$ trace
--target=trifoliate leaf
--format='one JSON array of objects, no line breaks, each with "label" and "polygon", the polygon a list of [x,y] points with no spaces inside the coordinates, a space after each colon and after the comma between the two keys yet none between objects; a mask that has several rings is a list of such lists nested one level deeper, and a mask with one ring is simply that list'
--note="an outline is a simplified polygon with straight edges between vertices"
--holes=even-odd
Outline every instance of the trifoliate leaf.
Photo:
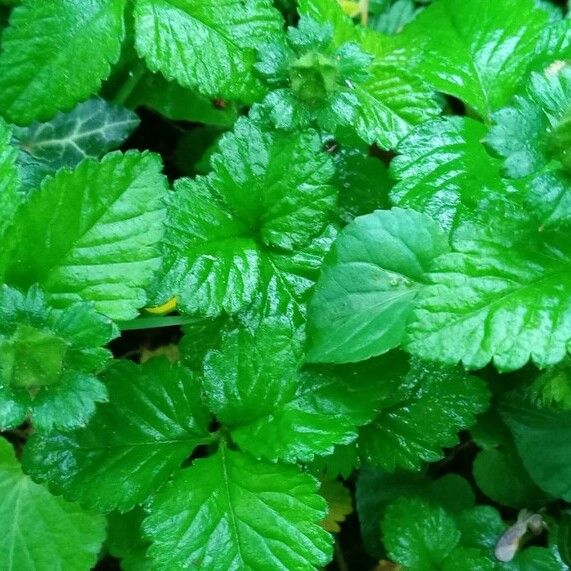
[{"label": "trifoliate leaf", "polygon": [[10,144],[12,133],[4,121],[0,118],[0,236],[1,238],[5,230],[10,224],[15,213],[20,203],[21,199],[18,194],[19,184],[19,178],[16,164],[17,154],[17,149]]},{"label": "trifoliate leaf", "polygon": [[479,198],[490,192],[503,191],[504,184],[500,177],[501,162],[491,157],[486,153],[482,140],[487,132],[485,126],[479,122],[465,117],[453,117],[426,122],[414,130],[397,148],[398,156],[391,162],[391,174],[399,181],[391,191],[391,199],[402,208],[411,208],[427,214],[439,222],[443,228],[448,229],[452,227],[458,208],[463,204],[473,206]]},{"label": "trifoliate leaf", "polygon": [[35,123],[31,125],[14,129],[14,136],[21,150],[19,160],[22,164],[23,184],[26,189],[33,190],[39,188],[41,180],[48,174],[52,174],[61,167],[75,167],[85,158],[100,158],[107,152],[119,147],[139,124],[138,116],[127,109],[108,103],[101,99],[92,99],[79,104],[67,113],[59,113],[47,123]]},{"label": "trifoliate leaf", "polygon": [[565,279],[570,255],[567,235],[540,231],[529,214],[518,207],[512,213],[508,202],[502,202],[495,216],[487,214],[494,211],[491,205],[476,223],[466,223],[456,234],[452,253],[443,255],[433,263],[430,276],[431,284],[420,291],[408,332],[407,350],[421,357],[452,364],[462,361],[466,367],[473,369],[485,367],[491,360],[500,371],[516,370],[531,360],[541,367],[558,363],[565,356],[571,335],[570,283]]},{"label": "trifoliate leaf", "polygon": [[320,493],[327,502],[329,509],[327,517],[323,520],[322,525],[324,529],[330,532],[337,533],[341,531],[341,525],[345,520],[347,515],[351,514],[353,510],[350,491],[340,481],[325,481],[321,486]]},{"label": "trifoliate leaf", "polygon": [[571,412],[547,408],[538,408],[520,397],[512,395],[504,400],[501,410],[503,419],[512,431],[518,451],[528,472],[537,485],[553,496],[562,498],[568,501],[571,499],[571,451],[568,444],[571,437]]},{"label": "trifoliate leaf", "polygon": [[163,274],[155,295],[156,301],[162,302],[174,295],[179,296],[179,305],[184,311],[214,316],[224,311],[233,314],[250,303],[260,283],[261,265],[271,263],[272,256],[301,250],[323,231],[336,201],[336,190],[327,182],[333,176],[333,166],[329,155],[322,151],[320,139],[316,132],[310,131],[291,135],[266,132],[247,120],[239,120],[233,133],[226,134],[219,143],[220,152],[212,157],[214,172],[207,177],[179,180],[170,207]]},{"label": "trifoliate leaf", "polygon": [[381,525],[384,543],[388,553],[392,560],[405,566],[410,571],[419,570],[436,570],[450,554],[460,541],[460,533],[457,528],[453,517],[442,508],[415,497],[411,498],[401,498],[389,505],[385,512]]},{"label": "trifoliate leaf", "polygon": [[[185,88],[174,82],[168,82],[159,74],[146,73],[125,102],[132,108],[142,106],[149,108],[174,121],[187,121],[222,127],[233,127],[238,115],[236,104],[222,102],[221,106],[217,107],[215,102],[193,90]],[[192,137],[196,135],[193,130]]]},{"label": "trifoliate leaf", "polygon": [[260,48],[256,68],[270,92],[254,113],[269,118],[278,128],[293,129],[316,126],[327,132],[335,132],[338,127],[352,125],[357,117],[358,99],[353,92],[355,86],[368,78],[372,56],[364,53],[356,43],[346,43],[337,48],[333,42],[333,28],[331,24],[320,24],[310,18],[302,16],[296,28],[289,28],[286,42],[280,39]]},{"label": "trifoliate leaf", "polygon": [[[253,102],[261,92],[261,87],[254,75],[255,50],[281,32],[283,24],[282,17],[269,0],[249,0],[237,2],[233,0],[210,0],[198,2],[182,2],[178,0],[136,0],[134,14],[137,51],[152,72],[160,72],[170,81],[174,80],[184,87],[196,88],[205,95]],[[204,54],[208,54],[208,64],[204,58]]]},{"label": "trifoliate leaf", "polygon": [[65,434],[52,434],[46,437],[33,437],[26,448],[24,458],[26,470],[35,480],[46,483],[56,493],[102,511],[120,510],[126,511],[141,503],[169,477],[193,451],[196,446],[209,441],[208,428],[209,416],[201,402],[199,383],[188,370],[162,359],[154,359],[142,366],[137,366],[130,362],[118,362],[106,375],[109,403],[98,408],[90,424],[84,429]]},{"label": "trifoliate leaf", "polygon": [[11,13],[10,25],[2,35],[2,53],[0,57],[0,113],[16,124],[27,124],[36,120],[48,120],[59,110],[66,110],[97,91],[102,80],[109,75],[112,64],[118,60],[124,32],[123,13],[125,0],[92,0],[87,3],[76,0],[37,3],[33,0],[26,0]]},{"label": "trifoliate leaf", "polygon": [[43,293],[36,285],[25,294],[4,285],[0,287],[0,371],[0,426],[2,430],[17,427],[31,414],[35,428],[39,431],[48,431],[55,428],[64,430],[84,425],[95,410],[95,403],[105,401],[108,395],[105,387],[95,375],[101,371],[111,356],[110,352],[101,348],[117,334],[111,321],[94,311],[90,304],[83,303],[73,304],[63,311],[55,311],[47,305]]},{"label": "trifoliate leaf", "polygon": [[182,471],[156,495],[149,506],[149,514],[144,523],[144,530],[153,543],[149,551],[157,570],[171,570],[175,568],[246,569],[261,571],[280,569],[312,570],[325,565],[331,557],[330,537],[318,524],[326,516],[326,503],[318,494],[319,483],[309,475],[301,473],[297,467],[259,462],[245,454],[227,449],[224,445],[213,456],[195,461],[191,467]]},{"label": "trifoliate leaf", "polygon": [[447,237],[435,222],[423,214],[396,208],[390,211],[380,211],[358,218],[341,233],[322,267],[322,274],[311,302],[309,329],[310,346],[307,358],[310,362],[354,362],[384,353],[400,344],[417,294],[427,281],[425,274],[434,258],[448,250]]},{"label": "trifoliate leaf", "polygon": [[547,70],[542,74],[533,74],[525,96],[516,96],[512,106],[493,114],[494,126],[486,140],[491,147],[505,159],[505,170],[507,175],[514,178],[527,177],[527,202],[537,212],[545,227],[568,226],[571,222],[571,154],[569,150],[571,141],[571,69],[564,63],[562,67]]},{"label": "trifoliate leaf", "polygon": [[489,117],[490,113],[504,106],[518,89],[532,58],[538,41],[548,19],[548,14],[536,7],[533,0],[507,0],[500,2],[490,2],[486,0],[473,0],[459,3],[455,0],[442,0],[434,3],[420,14],[402,33],[402,43],[410,55],[409,66],[438,90],[459,98],[475,110],[483,117]]},{"label": "trifoliate leaf", "polygon": [[145,304],[147,287],[160,263],[159,244],[163,234],[162,225],[165,214],[163,200],[166,193],[166,180],[160,172],[161,166],[159,156],[131,151],[125,154],[111,153],[100,162],[85,159],[74,171],[62,170],[53,178],[49,178],[20,210],[6,236],[8,247],[0,255],[0,271],[7,282],[24,288],[38,282],[47,293],[49,301],[58,307],[66,307],[77,301],[92,301],[98,311],[114,319],[136,318],[137,310]]},{"label": "trifoliate leaf", "polygon": [[206,356],[204,367],[204,387],[210,408],[229,429],[233,440],[243,449],[258,457],[289,462],[311,461],[315,455],[332,454],[335,444],[347,444],[356,439],[358,427],[373,418],[379,397],[379,383],[383,376],[392,374],[391,366],[394,360],[389,358],[368,368],[339,370],[335,371],[312,369],[299,372],[300,352],[289,323],[265,321],[254,333],[244,329],[231,331],[224,335],[220,349],[212,351]]},{"label": "trifoliate leaf", "polygon": [[359,445],[362,456],[380,467],[391,471],[397,468],[419,470],[423,461],[432,462],[443,458],[442,448],[457,444],[459,431],[474,424],[476,415],[485,411],[488,405],[489,395],[485,384],[478,378],[469,376],[460,369],[425,363],[413,362],[410,371],[401,381],[399,394],[393,397],[396,402],[381,407],[381,411],[372,423],[362,428],[360,432]]},{"label": "trifoliate leaf", "polygon": [[55,569],[72,569],[78,571],[87,571],[93,568],[105,537],[105,521],[103,517],[86,513],[78,506],[53,496],[43,487],[34,483],[22,472],[11,445],[4,439],[0,437],[0,526],[3,532],[0,538],[0,551],[2,555],[2,567],[7,571],[51,571]]}]

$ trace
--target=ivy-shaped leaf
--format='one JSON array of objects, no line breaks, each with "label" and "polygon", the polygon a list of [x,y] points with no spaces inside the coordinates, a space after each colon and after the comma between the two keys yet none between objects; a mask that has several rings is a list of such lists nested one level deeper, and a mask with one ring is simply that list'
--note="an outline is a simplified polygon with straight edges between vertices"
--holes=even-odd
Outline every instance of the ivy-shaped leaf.
[{"label": "ivy-shaped leaf", "polygon": [[22,184],[26,189],[35,190],[39,188],[42,179],[63,167],[75,167],[85,158],[100,158],[107,152],[119,147],[139,124],[139,119],[132,111],[106,102],[97,98],[79,104],[67,113],[60,112],[50,121],[43,123],[34,123],[26,127],[15,127],[14,136],[21,150],[19,158],[22,174]]}]

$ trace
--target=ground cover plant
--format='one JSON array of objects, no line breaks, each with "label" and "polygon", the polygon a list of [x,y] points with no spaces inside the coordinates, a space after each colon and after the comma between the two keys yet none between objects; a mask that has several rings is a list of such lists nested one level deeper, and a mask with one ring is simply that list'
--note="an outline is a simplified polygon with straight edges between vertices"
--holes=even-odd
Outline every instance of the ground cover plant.
[{"label": "ground cover plant", "polygon": [[8,571],[175,570],[561,571],[571,566],[571,24],[565,2],[519,0],[0,0],[0,568]]}]

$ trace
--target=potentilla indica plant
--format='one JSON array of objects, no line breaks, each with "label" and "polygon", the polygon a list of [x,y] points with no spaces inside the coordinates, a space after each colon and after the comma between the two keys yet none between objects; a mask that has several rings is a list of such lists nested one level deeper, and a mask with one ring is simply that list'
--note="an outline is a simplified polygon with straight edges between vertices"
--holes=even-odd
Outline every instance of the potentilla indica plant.
[{"label": "potentilla indica plant", "polygon": [[0,0],[0,569],[8,571],[177,570],[234,571],[388,570],[433,571],[564,571],[571,563],[571,19],[561,0]]}]

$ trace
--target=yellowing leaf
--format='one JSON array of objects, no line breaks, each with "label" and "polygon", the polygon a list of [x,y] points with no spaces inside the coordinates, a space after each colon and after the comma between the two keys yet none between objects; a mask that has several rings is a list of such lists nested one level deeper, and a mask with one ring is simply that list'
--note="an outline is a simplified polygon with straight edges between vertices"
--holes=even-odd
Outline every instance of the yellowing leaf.
[{"label": "yellowing leaf", "polygon": [[164,315],[176,310],[178,298],[175,296],[170,299],[161,305],[160,306],[152,307],[145,308],[145,311],[152,314],[160,315]]},{"label": "yellowing leaf", "polygon": [[342,8],[345,13],[352,18],[358,16],[361,12],[361,8],[359,0],[338,0],[338,2]]},{"label": "yellowing leaf", "polygon": [[142,347],[141,352],[141,356],[140,360],[142,364],[156,357],[165,357],[169,362],[174,363],[180,359],[180,353],[178,345],[172,344],[160,346],[154,349],[150,349],[146,347]]},{"label": "yellowing leaf", "polygon": [[321,487],[320,493],[326,500],[329,507],[329,511],[327,517],[323,520],[321,524],[324,529],[330,532],[337,533],[341,530],[340,524],[345,520],[347,515],[351,514],[353,511],[351,496],[349,491],[340,481],[335,480],[324,482]]}]

